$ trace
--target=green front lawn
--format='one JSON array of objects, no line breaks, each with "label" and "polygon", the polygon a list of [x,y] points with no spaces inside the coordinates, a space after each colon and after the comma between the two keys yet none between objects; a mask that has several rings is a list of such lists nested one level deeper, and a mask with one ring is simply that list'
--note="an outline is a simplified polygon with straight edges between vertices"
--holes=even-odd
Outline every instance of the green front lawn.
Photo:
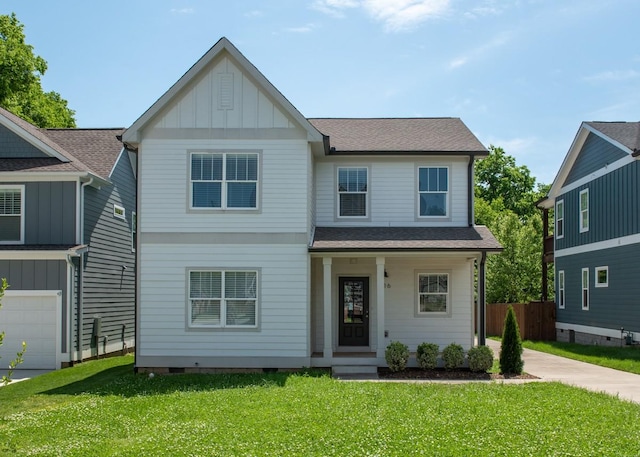
[{"label": "green front lawn", "polygon": [[352,456],[374,455],[385,456],[434,455],[467,456],[640,455],[640,405],[624,402],[603,394],[597,394],[555,383],[506,384],[486,382],[463,384],[438,384],[343,382],[333,380],[323,373],[234,375],[180,375],[148,377],[133,374],[131,356],[91,362],[0,388],[0,455],[93,456],[244,456],[283,455]]},{"label": "green front lawn", "polygon": [[540,351],[605,367],[626,371],[631,373],[640,374],[640,347],[632,346],[613,347],[589,345],[583,345],[574,343],[556,342],[545,342],[523,341],[523,347],[529,349]]}]

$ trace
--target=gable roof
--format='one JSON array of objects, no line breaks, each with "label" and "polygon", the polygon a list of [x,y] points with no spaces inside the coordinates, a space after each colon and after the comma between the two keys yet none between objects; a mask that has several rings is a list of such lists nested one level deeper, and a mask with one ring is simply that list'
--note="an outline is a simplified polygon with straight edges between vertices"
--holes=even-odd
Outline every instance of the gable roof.
[{"label": "gable roof", "polygon": [[211,48],[171,87],[125,131],[122,138],[124,143],[135,147],[141,141],[141,132],[160,112],[164,107],[168,105],[181,93],[184,88],[202,72],[219,56],[226,53],[234,59],[243,71],[250,75],[267,94],[274,100],[307,132],[308,140],[321,143],[325,140],[322,135],[283,95],[227,38],[223,37]]},{"label": "gable roof", "polygon": [[[615,146],[631,157],[637,157],[640,153],[640,122],[610,122],[593,121],[582,123],[566,155],[552,184],[547,196],[536,203],[539,208],[551,208],[564,185],[566,180],[574,165],[589,135],[594,134]],[[614,170],[610,166],[609,170]]]},{"label": "gable roof", "polygon": [[459,155],[459,154],[485,156],[489,154],[487,150],[459,118],[313,118],[308,120],[320,131],[330,139],[330,154],[404,154]]}]

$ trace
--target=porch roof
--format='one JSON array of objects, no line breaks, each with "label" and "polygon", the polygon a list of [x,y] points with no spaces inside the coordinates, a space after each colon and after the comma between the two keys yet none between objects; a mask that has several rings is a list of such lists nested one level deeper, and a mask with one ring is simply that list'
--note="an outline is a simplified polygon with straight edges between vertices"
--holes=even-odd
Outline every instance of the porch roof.
[{"label": "porch roof", "polygon": [[502,247],[486,226],[473,226],[471,227],[316,227],[313,239],[309,249],[311,251],[423,251],[488,251],[497,252],[502,251]]}]

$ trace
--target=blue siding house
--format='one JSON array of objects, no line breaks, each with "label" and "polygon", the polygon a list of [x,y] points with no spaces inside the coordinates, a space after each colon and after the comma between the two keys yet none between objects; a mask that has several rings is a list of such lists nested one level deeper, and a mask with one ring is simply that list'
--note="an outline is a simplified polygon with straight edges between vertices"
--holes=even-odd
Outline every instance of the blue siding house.
[{"label": "blue siding house", "polygon": [[6,278],[10,286],[2,300],[0,312],[0,331],[5,330],[5,342],[0,351],[3,363],[13,359],[23,340],[28,343],[22,368],[55,369],[102,354],[130,349],[134,343],[135,291],[135,252],[136,198],[135,157],[126,151],[118,138],[124,129],[39,129],[0,107],[0,278]]},{"label": "blue siding house", "polygon": [[555,209],[554,247],[555,281],[557,314],[556,333],[558,340],[590,344],[614,345],[640,340],[640,203],[640,122],[583,122],[551,188],[548,197],[538,204],[542,209]]}]

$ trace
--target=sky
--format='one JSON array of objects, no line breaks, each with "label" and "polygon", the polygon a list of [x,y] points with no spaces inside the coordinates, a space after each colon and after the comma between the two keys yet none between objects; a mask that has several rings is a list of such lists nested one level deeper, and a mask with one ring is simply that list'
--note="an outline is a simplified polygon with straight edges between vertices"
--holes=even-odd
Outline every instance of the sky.
[{"label": "sky", "polygon": [[521,165],[526,165],[539,183],[552,183],[582,121],[640,121],[640,50],[637,27],[640,16],[640,2],[636,0],[122,0],[97,1],[67,0],[0,0],[0,15],[15,12],[24,29],[27,41],[49,64],[42,81],[43,89],[57,91],[75,112],[78,127],[128,127],[139,117],[211,47],[225,35],[305,117],[460,117],[485,146],[500,146]]}]

